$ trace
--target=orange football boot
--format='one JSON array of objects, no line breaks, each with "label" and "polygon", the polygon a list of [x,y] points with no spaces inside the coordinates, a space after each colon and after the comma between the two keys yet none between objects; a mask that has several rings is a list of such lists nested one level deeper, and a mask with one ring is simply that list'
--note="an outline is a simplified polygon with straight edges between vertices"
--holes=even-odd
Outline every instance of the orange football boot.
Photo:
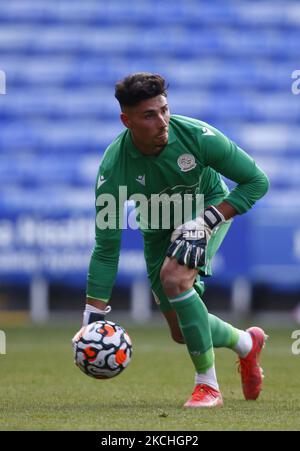
[{"label": "orange football boot", "polygon": [[223,401],[221,393],[213,388],[207,385],[203,384],[197,384],[193,392],[191,397],[184,405],[184,407],[195,408],[204,408],[219,407],[223,405]]},{"label": "orange football boot", "polygon": [[259,358],[262,350],[268,337],[261,328],[257,327],[252,327],[246,330],[251,334],[253,346],[251,350],[245,358],[239,358],[239,367],[238,369],[241,375],[242,385],[244,396],[246,400],[256,400],[261,392],[263,379],[264,378],[263,371],[259,364]]}]

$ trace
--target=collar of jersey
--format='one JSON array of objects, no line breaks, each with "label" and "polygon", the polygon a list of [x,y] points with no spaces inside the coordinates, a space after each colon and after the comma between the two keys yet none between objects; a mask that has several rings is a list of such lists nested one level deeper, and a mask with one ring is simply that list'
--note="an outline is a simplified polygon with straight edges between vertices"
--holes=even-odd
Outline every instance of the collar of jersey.
[{"label": "collar of jersey", "polygon": [[[133,143],[130,131],[128,129],[128,132],[126,138],[126,142],[128,147],[128,151],[130,155],[134,158],[144,158],[145,156],[137,149]],[[168,143],[163,150],[156,158],[158,158],[163,154],[164,154],[166,149],[168,146],[176,141],[176,137],[171,125],[172,124],[169,124],[169,128]]]}]

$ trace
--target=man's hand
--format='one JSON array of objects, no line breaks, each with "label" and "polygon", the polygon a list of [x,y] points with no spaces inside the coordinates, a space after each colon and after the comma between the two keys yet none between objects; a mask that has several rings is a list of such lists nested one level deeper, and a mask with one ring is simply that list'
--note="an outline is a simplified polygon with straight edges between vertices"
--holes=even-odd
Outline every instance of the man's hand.
[{"label": "man's hand", "polygon": [[167,256],[171,258],[176,258],[179,264],[186,265],[190,268],[195,268],[205,265],[206,255],[206,247],[214,229],[223,222],[226,220],[219,210],[213,206],[210,206],[205,209],[203,217],[198,217],[194,220],[189,221],[175,229],[171,237],[172,244],[169,247],[167,251]]},{"label": "man's hand", "polygon": [[74,336],[72,339],[72,346],[75,353],[76,348],[76,345],[77,343],[83,335],[85,331],[86,327],[87,326],[83,326]]}]

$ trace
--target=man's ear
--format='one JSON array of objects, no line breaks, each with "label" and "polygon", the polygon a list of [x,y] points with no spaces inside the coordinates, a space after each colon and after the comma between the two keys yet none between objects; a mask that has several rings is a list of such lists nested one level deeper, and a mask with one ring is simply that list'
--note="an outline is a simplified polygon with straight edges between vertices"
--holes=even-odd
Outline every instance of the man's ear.
[{"label": "man's ear", "polygon": [[121,112],[120,117],[121,120],[123,124],[126,128],[130,128],[130,121],[127,115],[125,114],[127,113]]}]

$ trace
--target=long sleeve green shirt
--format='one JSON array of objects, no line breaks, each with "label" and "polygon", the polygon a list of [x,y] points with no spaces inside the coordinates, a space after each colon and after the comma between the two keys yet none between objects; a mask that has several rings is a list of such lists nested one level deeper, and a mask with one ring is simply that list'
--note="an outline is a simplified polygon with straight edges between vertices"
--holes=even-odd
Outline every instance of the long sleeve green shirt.
[{"label": "long sleeve green shirt", "polygon": [[[98,299],[107,300],[110,296],[117,272],[120,249],[122,226],[119,219],[123,216],[123,203],[126,199],[120,199],[120,186],[126,187],[127,199],[134,195],[142,194],[150,200],[152,194],[200,194],[204,194],[204,206],[216,205],[224,200],[233,206],[239,214],[245,213],[267,192],[269,185],[268,178],[251,157],[218,130],[201,121],[173,114],[170,119],[168,143],[158,156],[144,156],[133,144],[130,132],[128,128],[116,138],[106,150],[99,168],[96,184],[96,243],[90,262],[87,287],[87,296]],[[170,224],[170,230],[151,229],[141,220],[141,230],[145,240],[158,240],[174,229],[174,225]],[[101,221],[107,208],[107,202],[102,202],[105,197],[115,199],[115,208],[108,210],[113,228],[103,228]],[[222,179],[221,174],[237,184],[230,192]]]}]

